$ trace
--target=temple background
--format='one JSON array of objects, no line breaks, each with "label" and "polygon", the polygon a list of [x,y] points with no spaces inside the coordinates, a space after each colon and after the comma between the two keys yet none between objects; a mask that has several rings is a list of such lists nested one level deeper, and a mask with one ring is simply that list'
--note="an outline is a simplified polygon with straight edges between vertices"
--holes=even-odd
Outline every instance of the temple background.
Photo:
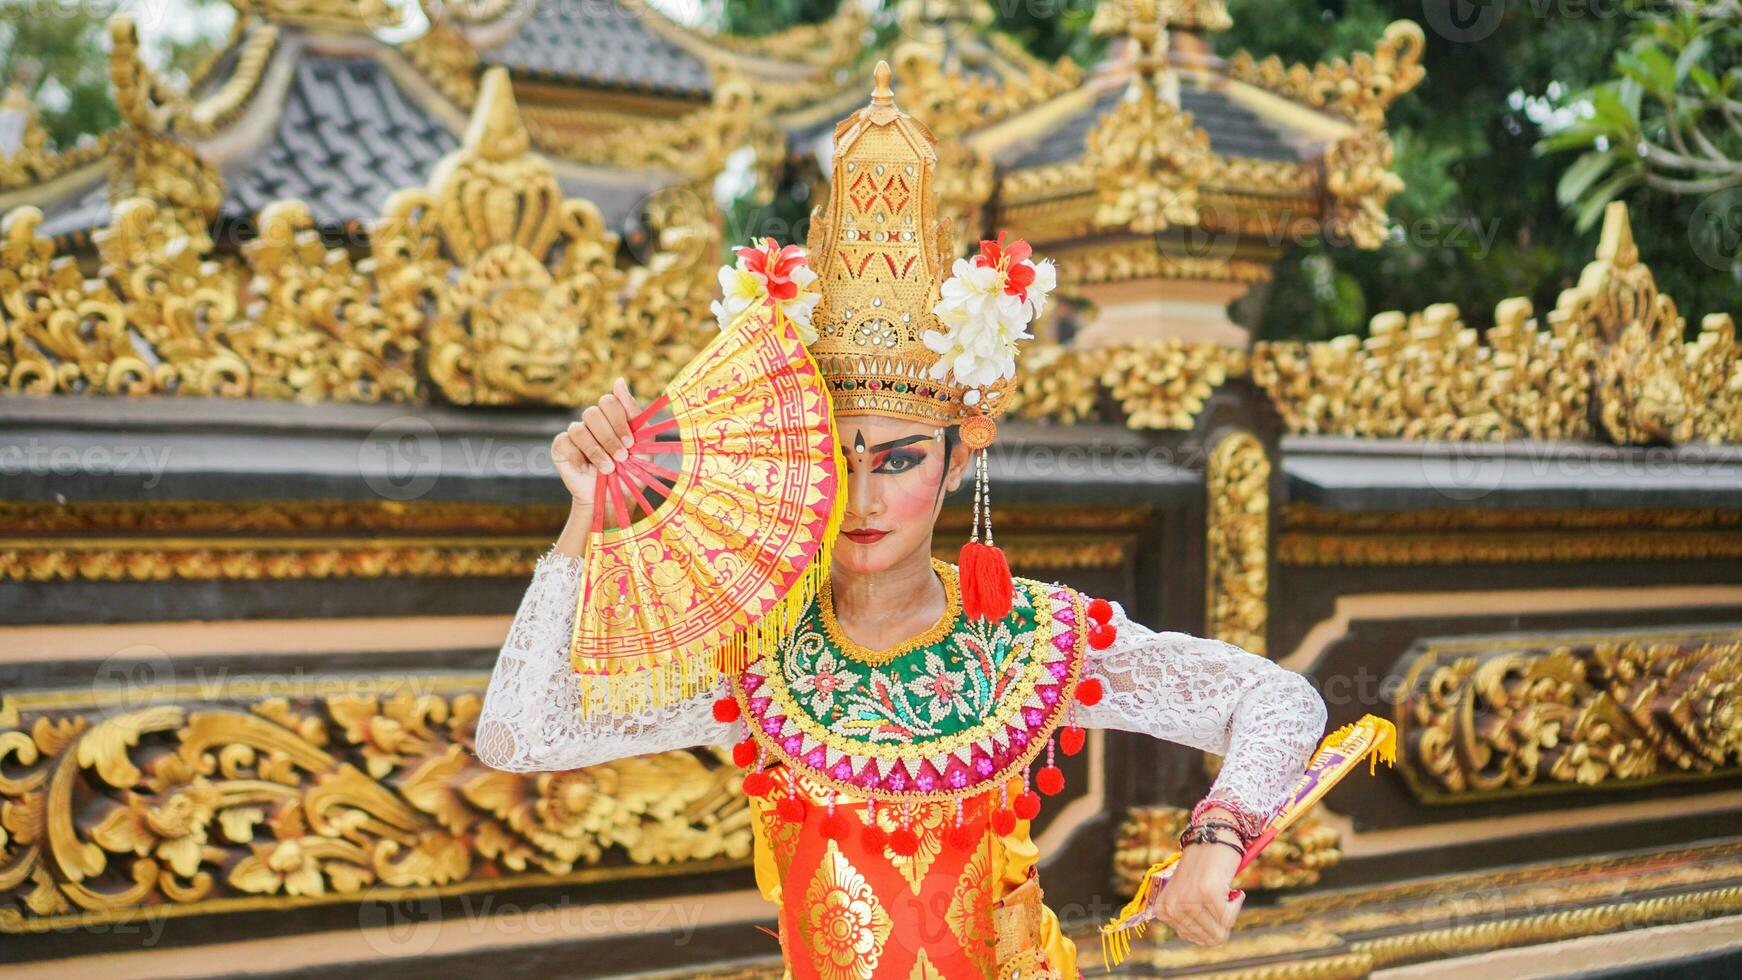
[{"label": "temple background", "polygon": [[[706,340],[719,251],[818,200],[832,123],[864,100],[878,56],[895,65],[897,101],[939,135],[941,204],[968,240],[1008,227],[1060,262],[1062,301],[1024,357],[1024,381],[992,463],[1000,539],[1018,570],[1121,600],[1143,622],[1230,640],[1312,677],[1339,725],[1370,711],[1394,719],[1403,735],[1398,766],[1341,787],[1243,882],[1254,892],[1233,942],[1215,951],[1151,940],[1122,971],[1135,975],[1322,977],[1582,974],[1624,964],[1735,971],[1742,955],[1742,369],[1729,311],[1681,308],[1640,254],[1627,200],[1607,204],[1582,270],[1489,304],[1411,284],[1437,301],[1370,317],[1361,336],[1278,341],[1241,309],[1285,277],[1304,237],[1384,255],[1401,180],[1388,120],[1430,87],[1432,22],[1381,25],[1355,54],[1308,64],[1216,48],[1231,11],[1214,0],[1099,4],[1082,28],[1103,58],[1035,57],[973,3],[903,4],[753,38],[707,33],[618,0],[426,5],[427,31],[402,31],[405,9],[355,0],[252,0],[185,86],[148,67],[132,20],[111,20],[105,57],[116,123],[86,143],[59,148],[18,93],[0,117],[0,973],[23,976],[360,975],[775,975],[770,911],[750,885],[748,814],[729,761],[690,751],[537,777],[493,773],[468,752],[480,693],[522,587],[567,510],[545,454],[550,434],[619,371],[651,391]],[[1111,732],[1094,737],[1039,829],[1046,894],[1098,967],[1092,932],[1168,845],[1216,760]],[[947,507],[938,547],[951,553],[968,520],[965,501]]]}]

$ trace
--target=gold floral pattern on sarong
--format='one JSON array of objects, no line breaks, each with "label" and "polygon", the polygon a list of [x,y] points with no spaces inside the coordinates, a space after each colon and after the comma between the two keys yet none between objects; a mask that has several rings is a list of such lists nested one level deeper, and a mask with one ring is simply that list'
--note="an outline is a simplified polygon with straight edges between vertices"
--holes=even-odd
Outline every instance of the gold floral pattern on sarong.
[{"label": "gold floral pattern on sarong", "polygon": [[805,894],[806,906],[800,918],[802,938],[811,953],[814,964],[825,980],[872,980],[893,927],[891,918],[862,874],[851,865],[832,840]]},{"label": "gold floral pattern on sarong", "polygon": [[945,920],[947,926],[964,949],[977,956],[983,950],[992,950],[994,940],[990,910],[993,903],[990,849],[982,845],[964,867],[946,911]]},{"label": "gold floral pattern on sarong", "polygon": [[922,947],[919,951],[913,968],[909,975],[908,980],[945,980],[944,975],[931,962],[925,950]]}]

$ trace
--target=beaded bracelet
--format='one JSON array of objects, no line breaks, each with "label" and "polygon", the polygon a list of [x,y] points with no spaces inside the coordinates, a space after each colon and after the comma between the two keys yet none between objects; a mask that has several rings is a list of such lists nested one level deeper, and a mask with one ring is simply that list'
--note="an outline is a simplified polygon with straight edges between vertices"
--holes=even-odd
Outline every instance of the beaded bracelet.
[{"label": "beaded bracelet", "polygon": [[1190,826],[1180,837],[1180,845],[1182,850],[1187,846],[1194,844],[1215,843],[1230,847],[1243,856],[1246,849],[1240,844],[1221,837],[1214,828],[1207,826]]}]

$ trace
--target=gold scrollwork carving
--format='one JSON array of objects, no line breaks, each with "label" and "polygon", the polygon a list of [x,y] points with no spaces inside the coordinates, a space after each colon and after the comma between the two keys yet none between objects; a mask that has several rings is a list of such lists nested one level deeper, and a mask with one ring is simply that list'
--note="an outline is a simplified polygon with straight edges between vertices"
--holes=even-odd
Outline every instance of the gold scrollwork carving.
[{"label": "gold scrollwork carving", "polygon": [[1250,432],[1241,431],[1224,436],[1210,453],[1206,485],[1207,510],[1206,533],[1206,634],[1262,656],[1267,652],[1266,633],[1269,603],[1270,460],[1263,444]]},{"label": "gold scrollwork carving", "polygon": [[[1338,832],[1322,823],[1313,812],[1287,830],[1234,879],[1234,887],[1251,890],[1278,890],[1310,887],[1318,882],[1321,871],[1342,861]],[[1130,808],[1118,831],[1114,854],[1115,886],[1122,895],[1131,896],[1149,868],[1178,851],[1178,836],[1184,831],[1190,815],[1187,809],[1164,806],[1140,806]]]},{"label": "gold scrollwork carving", "polygon": [[1419,25],[1403,19],[1387,25],[1373,53],[1358,52],[1350,59],[1339,59],[1309,67],[1303,64],[1284,66],[1280,58],[1273,55],[1260,61],[1242,49],[1227,59],[1229,76],[1305,104],[1342,116],[1362,127],[1375,130],[1383,126],[1385,113],[1392,102],[1418,85],[1426,76],[1420,60],[1425,47],[1425,36]]},{"label": "gold scrollwork carving", "polygon": [[0,235],[0,383],[23,393],[159,394],[357,401],[419,401],[435,392],[462,404],[576,403],[597,394],[605,364],[643,388],[656,388],[697,349],[713,286],[709,263],[718,235],[709,203],[683,188],[657,193],[646,204],[659,249],[644,266],[619,267],[616,239],[590,202],[564,199],[549,162],[531,153],[503,71],[490,71],[464,146],[438,165],[427,189],[404,190],[390,199],[363,260],[322,245],[306,206],[290,200],[263,208],[259,235],[237,256],[216,253],[206,231],[222,196],[217,173],[169,130],[188,107],[139,61],[136,32],[126,17],[111,20],[111,73],[124,124],[117,132],[111,175],[112,219],[94,235],[101,264],[91,280],[39,232],[43,213],[27,206],[8,214]]},{"label": "gold scrollwork carving", "polygon": [[1440,803],[1601,785],[1607,787],[1736,772],[1742,757],[1742,634],[1689,631],[1434,642],[1410,661],[1396,698],[1403,772],[1413,792],[1424,801]]},{"label": "gold scrollwork carving", "polygon": [[1168,37],[1160,16],[1160,0],[1129,0],[1102,6],[1097,12],[1097,30],[1127,34],[1138,47],[1131,90],[1113,111],[1100,119],[1086,136],[1084,159],[1093,173],[1100,200],[1095,222],[1103,228],[1124,227],[1146,235],[1174,225],[1194,226],[1199,222],[1198,190],[1211,173],[1214,159],[1206,132],[1193,124],[1192,116],[1164,98],[1160,90]]},{"label": "gold scrollwork carving", "polygon": [[1483,344],[1453,304],[1437,304],[1410,316],[1391,311],[1374,317],[1366,340],[1346,336],[1323,342],[1259,343],[1252,352],[1252,376],[1268,392],[1290,431],[1372,437],[1471,440],[1516,438],[1582,439],[1600,435],[1623,445],[1650,442],[1732,442],[1742,439],[1742,357],[1730,314],[1707,315],[1695,342],[1683,341],[1683,323],[1672,300],[1659,292],[1648,267],[1639,262],[1624,203],[1609,206],[1596,259],[1586,267],[1577,285],[1563,291],[1539,330],[1528,298],[1502,300]]},{"label": "gold scrollwork carving", "polygon": [[178,688],[75,694],[12,692],[0,710],[0,933],[33,932],[145,915],[184,915],[490,888],[606,879],[741,864],[751,849],[750,819],[737,770],[714,753],[669,752],[562,773],[510,774],[484,768],[470,752],[485,677],[348,678],[309,695],[252,700],[243,688],[211,698]]}]

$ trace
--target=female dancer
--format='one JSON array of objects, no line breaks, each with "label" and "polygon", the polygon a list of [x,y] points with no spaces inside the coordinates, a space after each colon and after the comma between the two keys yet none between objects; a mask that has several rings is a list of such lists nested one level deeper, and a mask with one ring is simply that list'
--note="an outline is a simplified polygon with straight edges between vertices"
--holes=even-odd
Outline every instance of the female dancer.
[{"label": "female dancer", "polygon": [[[964,360],[967,313],[977,268],[996,267],[996,289],[1036,280],[1024,247],[993,245],[939,292],[949,233],[900,235],[893,229],[932,227],[931,136],[894,108],[882,72],[871,104],[838,126],[831,213],[814,218],[810,249],[822,274],[811,350],[830,386],[847,467],[845,514],[825,584],[790,637],[721,688],[625,715],[584,716],[567,654],[593,512],[595,477],[625,459],[637,402],[623,381],[552,441],[551,456],[572,499],[570,517],[550,552],[540,560],[495,668],[477,728],[477,754],[489,766],[514,772],[570,770],[633,755],[733,742],[753,807],[757,884],[779,906],[782,949],[791,977],[1077,977],[1075,952],[1041,899],[1028,820],[1063,782],[1052,753],[1081,749],[1083,726],[1142,733],[1224,756],[1214,787],[1194,810],[1178,870],[1156,899],[1157,916],[1187,940],[1205,945],[1225,942],[1241,903],[1227,899],[1244,842],[1258,833],[1298,778],[1325,725],[1323,703],[1305,679],[1225,642],[1144,628],[1117,607],[1055,585],[1016,579],[999,598],[933,556],[933,530],[945,494],[962,484],[1014,364],[976,373]],[[904,175],[908,195],[839,193],[853,180]],[[857,248],[920,273],[867,280]]]}]

